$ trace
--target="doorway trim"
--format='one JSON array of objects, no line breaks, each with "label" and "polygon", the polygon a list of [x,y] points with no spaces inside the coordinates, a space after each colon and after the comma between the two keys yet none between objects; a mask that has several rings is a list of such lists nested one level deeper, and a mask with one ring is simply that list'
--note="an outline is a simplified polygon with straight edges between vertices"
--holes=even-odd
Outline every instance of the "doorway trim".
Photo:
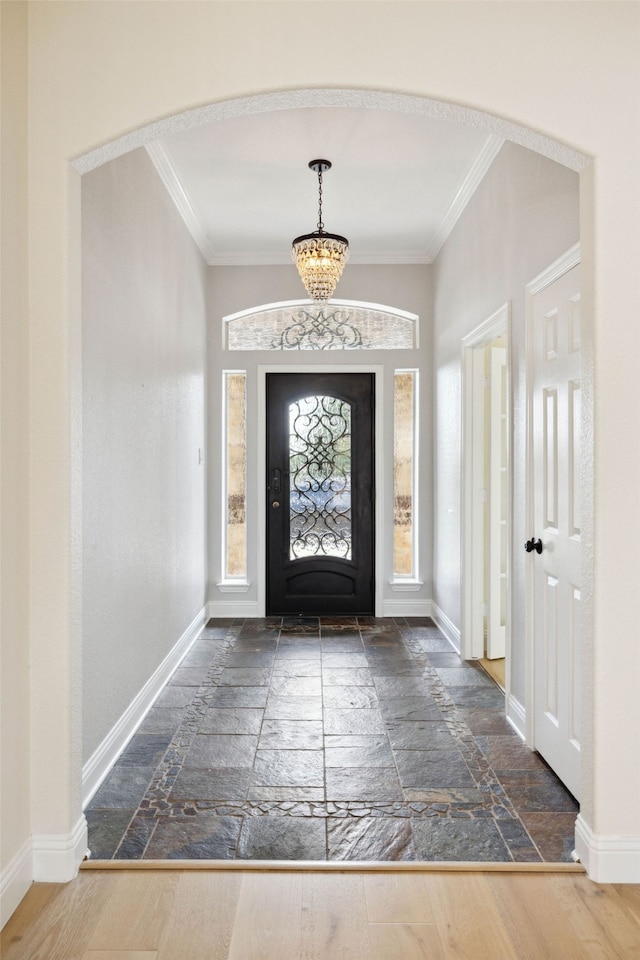
[{"label": "doorway trim", "polygon": [[384,533],[383,510],[385,499],[383,463],[386,447],[383,426],[384,392],[384,366],[377,364],[298,364],[294,367],[288,364],[259,364],[257,368],[257,388],[258,398],[257,437],[258,469],[253,493],[257,507],[258,524],[257,543],[258,552],[257,563],[257,580],[258,594],[256,615],[263,618],[266,614],[266,499],[263,494],[267,484],[266,465],[266,373],[316,372],[321,373],[371,373],[374,377],[375,400],[374,421],[375,449],[374,454],[374,475],[375,489],[374,512],[375,519],[374,546],[375,553],[374,576],[374,616],[383,617],[384,597],[383,589],[384,577]]},{"label": "doorway trim", "polygon": [[511,568],[512,564],[511,537],[513,502],[512,437],[512,382],[510,356],[511,330],[511,303],[506,302],[462,339],[462,409],[463,413],[462,438],[461,538],[462,606],[461,655],[466,660],[480,659],[484,653],[484,560],[484,518],[481,509],[484,505],[480,492],[484,487],[485,434],[483,394],[484,386],[478,370],[479,355],[489,343],[502,336],[506,341],[507,377],[507,509],[506,564],[507,582],[506,595],[505,692],[507,708],[507,717],[522,737],[523,708],[517,702],[512,703],[510,668],[511,660]]}]

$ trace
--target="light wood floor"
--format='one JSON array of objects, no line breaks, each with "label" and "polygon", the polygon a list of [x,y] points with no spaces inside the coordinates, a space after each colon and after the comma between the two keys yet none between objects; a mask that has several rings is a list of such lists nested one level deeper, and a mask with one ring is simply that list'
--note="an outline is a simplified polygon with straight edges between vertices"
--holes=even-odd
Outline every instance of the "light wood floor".
[{"label": "light wood floor", "polygon": [[35,885],[2,932],[2,960],[278,960],[402,960],[464,958],[468,960],[606,960],[640,958],[640,886],[595,885],[581,872],[507,872],[503,870],[325,870],[168,869],[86,869],[69,885]]},{"label": "light wood floor", "polygon": [[505,658],[490,660],[491,659],[482,658],[478,662],[494,681],[500,686],[502,690],[505,690]]}]

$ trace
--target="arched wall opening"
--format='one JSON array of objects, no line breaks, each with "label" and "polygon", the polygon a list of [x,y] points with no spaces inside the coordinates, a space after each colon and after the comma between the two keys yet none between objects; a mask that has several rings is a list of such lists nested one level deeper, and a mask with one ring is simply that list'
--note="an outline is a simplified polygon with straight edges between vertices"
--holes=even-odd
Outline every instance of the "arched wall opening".
[{"label": "arched wall opening", "polygon": [[[457,105],[423,98],[369,91],[340,90],[299,90],[282,94],[269,94],[218,103],[176,116],[137,130],[74,161],[74,169],[82,174],[89,173],[106,163],[152,141],[158,136],[190,126],[219,122],[231,117],[271,110],[282,110],[294,106],[329,106],[338,108],[342,106],[353,105],[412,113],[416,115],[435,116],[480,127],[536,152],[576,172],[586,171],[589,161],[584,155],[550,139],[512,123]],[[74,476],[81,476],[81,470],[74,470]],[[77,444],[76,455],[80,448]]]},{"label": "arched wall opening", "polygon": [[[638,5],[601,2],[586,4],[405,3],[359,3],[325,4],[319,19],[312,5],[283,3],[212,3],[4,4],[1,19],[2,68],[3,226],[9,239],[0,252],[3,270],[3,490],[10,497],[9,523],[3,523],[2,701],[3,705],[2,907],[13,909],[34,879],[66,880],[72,877],[85,848],[81,806],[82,583],[77,566],[81,491],[76,443],[80,435],[80,176],[72,162],[131,135],[140,146],[140,131],[211,104],[224,112],[226,103],[283,93],[310,104],[330,82],[340,96],[369,96],[360,91],[403,91],[412,99],[474,110],[499,126],[505,119],[595,160],[581,172],[581,253],[586,279],[588,366],[594,377],[585,387],[593,401],[596,454],[586,508],[595,521],[585,540],[587,562],[594,570],[593,590],[582,599],[593,611],[585,653],[589,751],[583,762],[590,795],[582,798],[588,871],[595,880],[638,882],[640,767],[633,739],[624,733],[640,726],[638,623],[640,615],[640,512],[633,509],[640,486],[638,351],[640,233],[638,229],[640,142],[637,45],[640,28]],[[309,56],[309,37],[321,55]]]}]

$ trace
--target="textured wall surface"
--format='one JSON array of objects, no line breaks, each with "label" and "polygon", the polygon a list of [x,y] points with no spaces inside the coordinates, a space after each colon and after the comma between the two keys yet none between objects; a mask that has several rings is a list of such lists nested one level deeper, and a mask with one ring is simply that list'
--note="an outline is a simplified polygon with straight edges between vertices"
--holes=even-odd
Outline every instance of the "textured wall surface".
[{"label": "textured wall surface", "polygon": [[[393,374],[395,368],[420,367],[419,518],[419,575],[423,585],[419,591],[403,595],[408,601],[432,599],[432,545],[433,513],[432,463],[433,435],[431,332],[431,267],[426,265],[347,265],[336,292],[339,299],[364,301],[393,307],[419,315],[420,347],[415,351],[351,351],[345,350],[317,351],[221,352],[223,317],[241,310],[290,299],[305,299],[305,290],[293,266],[233,267],[213,267],[210,274],[209,347],[209,463],[216,464],[222,445],[220,406],[222,369],[246,369],[248,374],[248,527],[249,591],[241,597],[250,602],[258,599],[261,574],[257,573],[256,554],[264,551],[255,517],[256,500],[264,494],[256,485],[256,478],[263,465],[257,458],[260,413],[257,396],[258,365],[384,365],[383,384],[378,385],[377,405],[380,409],[385,453],[377,490],[384,490],[386,514],[377,534],[383,533],[383,557],[378,570],[385,600],[396,600],[401,596],[388,585],[393,575]],[[214,506],[221,502],[220,471],[209,469],[209,576],[208,595],[211,600],[218,599],[217,581],[221,579],[221,516]]]},{"label": "textured wall surface", "polygon": [[84,569],[83,574],[84,664],[84,760],[88,758],[204,605],[205,539],[204,469],[197,454],[204,445],[205,335],[205,264],[167,195],[145,151],[141,149],[87,174],[83,182],[83,432]]},{"label": "textured wall surface", "polygon": [[28,409],[23,396],[28,377],[27,233],[26,228],[27,192],[26,163],[27,151],[26,93],[27,57],[27,9],[14,3],[0,5],[0,114],[2,121],[0,148],[1,275],[0,304],[2,323],[0,330],[1,394],[0,462],[2,467],[0,514],[1,557],[0,630],[2,641],[0,652],[0,803],[0,868],[12,862],[15,867],[16,884],[7,903],[3,899],[1,924],[30,883],[30,859],[25,845],[30,832],[30,721],[28,609],[29,583],[28,537],[29,509]]},{"label": "textured wall surface", "polygon": [[514,695],[524,704],[525,568],[521,546],[530,534],[525,531],[525,441],[526,419],[525,346],[525,285],[579,240],[579,186],[577,174],[522,147],[506,144],[434,263],[434,357],[436,369],[436,470],[435,601],[455,624],[461,626],[460,550],[461,546],[461,435],[462,339],[508,301],[511,305],[512,424],[513,496],[512,540],[513,573],[512,616],[513,657],[512,678]]}]

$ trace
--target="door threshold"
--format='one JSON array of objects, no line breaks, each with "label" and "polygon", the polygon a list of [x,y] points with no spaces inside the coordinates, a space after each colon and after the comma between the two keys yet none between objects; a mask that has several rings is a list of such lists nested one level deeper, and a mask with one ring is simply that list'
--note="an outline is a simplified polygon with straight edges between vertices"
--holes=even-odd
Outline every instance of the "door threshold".
[{"label": "door threshold", "polygon": [[426,861],[397,862],[391,861],[306,861],[232,860],[95,860],[85,860],[81,865],[82,870],[122,871],[127,870],[186,870],[284,872],[372,872],[422,873],[439,872],[495,872],[518,873],[586,873],[583,864],[572,862],[510,862],[482,861],[478,862]]},{"label": "door threshold", "polygon": [[502,692],[506,692],[505,673],[505,658],[491,660],[486,658],[481,658],[476,661],[488,675],[500,688]]}]

